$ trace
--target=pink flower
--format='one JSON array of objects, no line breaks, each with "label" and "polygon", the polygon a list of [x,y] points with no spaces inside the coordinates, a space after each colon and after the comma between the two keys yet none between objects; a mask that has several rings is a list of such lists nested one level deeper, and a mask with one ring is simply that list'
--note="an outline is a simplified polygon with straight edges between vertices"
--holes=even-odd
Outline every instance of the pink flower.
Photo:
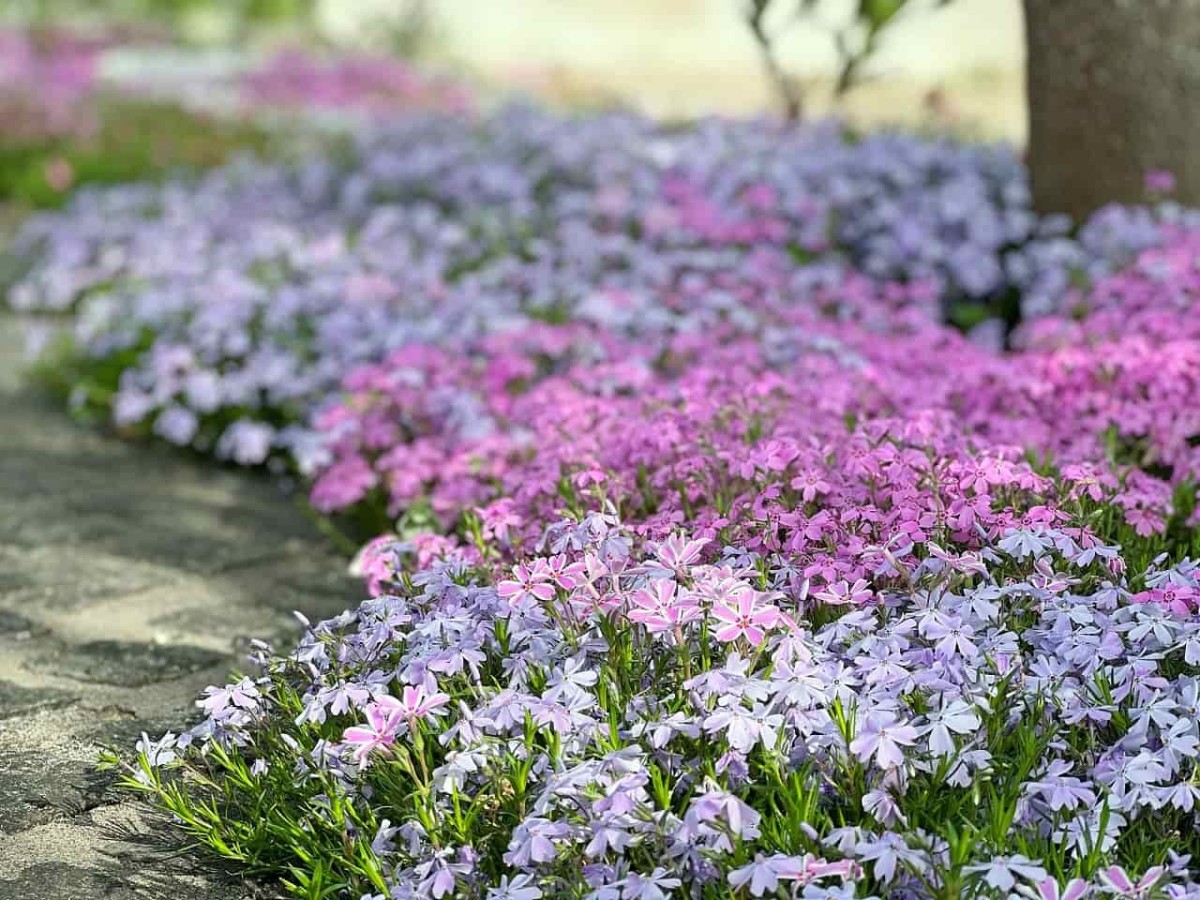
[{"label": "pink flower", "polygon": [[476,512],[481,519],[484,538],[493,537],[498,541],[506,545],[511,542],[511,535],[514,530],[519,530],[524,523],[522,517],[514,511],[514,503],[509,497],[494,502],[485,507],[476,508]]},{"label": "pink flower", "polygon": [[400,699],[390,696],[385,696],[365,706],[366,724],[347,728],[343,734],[343,741],[356,747],[351,756],[357,764],[365,765],[371,754],[376,751],[387,753],[403,727],[413,728],[417,720],[431,715],[436,716],[445,714],[441,708],[449,702],[449,695],[442,693],[429,693],[424,686],[405,686]]},{"label": "pink flower", "polygon": [[403,689],[401,700],[386,695],[378,701],[380,705],[385,705],[398,711],[410,724],[414,721],[430,715],[441,715],[445,713],[439,709],[449,703],[450,697],[444,693],[429,693],[423,685],[417,686],[407,686]]},{"label": "pink flower", "polygon": [[361,548],[351,564],[350,574],[365,580],[370,596],[377,596],[382,593],[386,584],[397,577],[395,562],[398,537],[388,534],[377,537]]},{"label": "pink flower", "polygon": [[405,719],[399,710],[392,705],[381,702],[369,703],[365,708],[366,724],[347,728],[343,734],[343,742],[354,746],[352,757],[355,762],[365,766],[371,754],[376,751],[387,753],[393,744],[400,729],[405,723]]},{"label": "pink flower", "polygon": [[687,592],[679,592],[676,582],[666,579],[654,581],[649,588],[636,591],[629,599],[634,608],[627,613],[628,620],[644,625],[651,634],[671,632],[689,622],[698,621],[703,615],[694,596]]},{"label": "pink flower", "polygon": [[772,895],[778,890],[780,881],[793,881],[801,885],[807,885],[824,878],[837,877],[845,881],[857,877],[861,871],[855,861],[847,860],[830,863],[807,854],[800,856],[787,856],[779,853],[765,858],[760,853],[752,863],[731,871],[727,877],[729,883],[735,888],[744,888],[754,897]]},{"label": "pink flower", "polygon": [[586,566],[581,562],[568,562],[566,555],[559,553],[545,560],[546,570],[549,578],[559,587],[565,590],[571,590],[578,587],[586,581]]},{"label": "pink flower", "polygon": [[323,512],[328,512],[350,506],[362,500],[378,482],[378,476],[362,456],[354,455],[340,460],[324,471],[317,480],[311,492],[310,499],[316,509]]},{"label": "pink flower", "polygon": [[44,173],[47,184],[56,191],[61,193],[71,187],[75,180],[75,173],[73,168],[67,160],[60,156],[56,156],[45,162]]},{"label": "pink flower", "polygon": [[1132,595],[1130,599],[1135,603],[1155,603],[1163,605],[1178,615],[1185,616],[1190,614],[1197,606],[1197,590],[1188,586],[1170,583],[1166,583],[1161,587],[1143,591]]},{"label": "pink flower", "polygon": [[865,579],[859,578],[852,584],[844,580],[831,584],[824,590],[815,594],[815,598],[829,605],[861,605],[870,601],[873,595]]},{"label": "pink flower", "polygon": [[497,592],[500,597],[509,601],[514,608],[549,601],[555,596],[555,589],[551,581],[554,576],[546,561],[538,558],[531,565],[519,564],[512,569],[514,578],[500,582],[497,586]]},{"label": "pink flower", "polygon": [[715,635],[718,640],[728,643],[744,636],[751,645],[756,646],[762,642],[767,632],[780,622],[780,611],[773,605],[759,602],[762,595],[747,587],[732,596],[720,601],[713,606],[712,615],[725,624],[716,630]]},{"label": "pink flower", "polygon": [[1145,172],[1144,183],[1146,191],[1153,194],[1170,194],[1176,189],[1176,176],[1169,170],[1156,169]]},{"label": "pink flower", "polygon": [[800,491],[804,502],[813,502],[818,496],[826,494],[831,490],[831,486],[820,470],[810,470],[805,473],[792,479],[791,487]]},{"label": "pink flower", "polygon": [[1167,871],[1163,866],[1154,867],[1146,871],[1142,877],[1135,882],[1120,866],[1113,866],[1100,871],[1099,878],[1108,890],[1124,900],[1142,900],[1149,897],[1155,886]]},{"label": "pink flower", "polygon": [[664,567],[674,573],[680,574],[699,559],[703,550],[710,542],[707,538],[687,540],[681,535],[673,534],[657,546],[656,559],[662,563]]},{"label": "pink flower", "polygon": [[1154,534],[1162,532],[1165,528],[1165,523],[1161,516],[1154,512],[1146,509],[1137,508],[1126,510],[1125,515],[1126,521],[1132,526],[1137,534],[1142,537],[1148,537]]},{"label": "pink flower", "polygon": [[1070,881],[1064,886],[1060,887],[1059,883],[1053,878],[1046,878],[1033,886],[1025,885],[1018,886],[1017,890],[1020,895],[1034,900],[1080,900],[1087,895],[1090,889],[1086,882],[1077,878]]}]

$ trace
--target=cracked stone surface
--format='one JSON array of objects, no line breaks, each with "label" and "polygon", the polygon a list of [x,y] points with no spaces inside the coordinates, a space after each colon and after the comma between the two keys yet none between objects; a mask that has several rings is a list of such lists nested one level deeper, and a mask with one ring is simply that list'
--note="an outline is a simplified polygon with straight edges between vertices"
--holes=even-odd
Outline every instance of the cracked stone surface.
[{"label": "cracked stone surface", "polygon": [[238,669],[251,636],[283,643],[297,635],[292,609],[316,619],[333,615],[359,600],[358,587],[345,574],[345,562],[268,479],[203,464],[157,447],[128,445],[73,426],[61,408],[20,389],[21,337],[15,320],[0,313],[0,900],[52,900],[87,897],[115,900],[247,900],[279,894],[270,887],[246,882],[162,843],[162,824],[137,803],[110,791],[92,769],[100,748],[128,749],[143,730],[154,735],[192,718],[196,693]]}]

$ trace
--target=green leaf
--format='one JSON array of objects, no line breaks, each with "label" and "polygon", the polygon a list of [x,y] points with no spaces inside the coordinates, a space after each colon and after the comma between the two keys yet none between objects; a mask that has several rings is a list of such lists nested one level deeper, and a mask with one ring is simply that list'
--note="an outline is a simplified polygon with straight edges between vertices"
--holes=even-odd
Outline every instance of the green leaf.
[{"label": "green leaf", "polygon": [[885,27],[906,5],[907,0],[861,0],[859,10],[859,18],[863,20],[871,31],[878,31]]}]

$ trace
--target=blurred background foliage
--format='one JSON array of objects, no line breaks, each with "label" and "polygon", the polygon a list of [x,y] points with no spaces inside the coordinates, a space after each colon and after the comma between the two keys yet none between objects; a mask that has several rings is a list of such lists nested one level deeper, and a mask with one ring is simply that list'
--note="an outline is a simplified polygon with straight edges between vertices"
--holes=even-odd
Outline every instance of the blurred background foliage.
[{"label": "blurred background foliage", "polygon": [[116,98],[97,99],[97,126],[89,135],[49,135],[37,140],[0,140],[0,200],[41,208],[61,206],[72,188],[82,184],[108,184],[160,177],[171,172],[196,171],[222,163],[235,151],[265,152],[271,145],[269,133],[248,122],[199,116],[174,103],[146,100],[123,100]]},{"label": "blurred background foliage", "polygon": [[[217,164],[236,151],[270,152],[281,121],[270,106],[286,105],[289,82],[311,93],[314,80],[327,77],[341,86],[323,97],[328,112],[347,91],[394,91],[412,81],[398,65],[416,62],[466,74],[477,96],[519,92],[580,109],[622,103],[667,118],[713,113],[785,112],[793,117],[838,113],[857,125],[897,124],[1021,140],[1023,125],[1019,0],[627,0],[238,0],[5,0],[0,13],[0,202],[24,207],[56,205],[79,184],[155,177]],[[262,90],[257,105],[247,108],[231,79],[271,63],[280,47],[294,52],[255,82]],[[310,60],[355,60],[332,74]]]},{"label": "blurred background foliage", "polygon": [[[121,31],[130,36],[165,38],[189,46],[244,45],[269,40],[289,39],[310,45],[330,45],[331,35],[322,26],[322,0],[7,0],[9,23],[28,23],[55,26],[70,22],[80,26]],[[434,19],[431,0],[391,0],[366,14],[351,16],[359,23],[352,41],[407,57],[417,56],[427,47]],[[345,0],[346,5],[357,6],[357,0]]]},{"label": "blurred background foliage", "polygon": [[[286,106],[289,82],[326,75],[307,60],[346,50],[319,27],[317,0],[6,0],[0,15],[0,206],[0,223],[14,220],[21,210],[59,206],[77,186],[147,179],[197,171],[224,162],[234,153],[270,154],[293,135],[267,105]],[[432,21],[425,0],[398,0],[390,9],[360,24],[364,38],[355,42],[354,51],[383,54],[349,71],[339,70],[331,76],[369,90],[371,79],[396,79],[386,68],[386,58],[413,59],[426,49]],[[247,87],[264,94],[253,108],[239,106]],[[303,47],[305,56],[271,54],[276,47]]]}]

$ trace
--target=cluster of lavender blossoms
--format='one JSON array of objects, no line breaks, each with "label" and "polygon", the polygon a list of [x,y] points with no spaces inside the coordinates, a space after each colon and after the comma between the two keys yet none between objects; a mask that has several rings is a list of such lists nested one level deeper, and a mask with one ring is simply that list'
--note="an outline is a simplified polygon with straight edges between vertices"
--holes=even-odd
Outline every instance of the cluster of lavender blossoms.
[{"label": "cluster of lavender blossoms", "polygon": [[[382,593],[356,610],[314,626],[286,659],[260,652],[264,675],[205,692],[205,721],[181,735],[143,743],[142,787],[160,792],[181,764],[219,772],[233,759],[255,760],[244,778],[289,785],[288,803],[305,808],[313,830],[329,829],[370,862],[349,877],[350,893],[374,898],[959,897],[1195,897],[1200,703],[1200,583],[1190,559],[1124,579],[1117,547],[1082,547],[1069,532],[1054,528],[1012,529],[983,552],[931,551],[900,587],[874,597],[814,595],[797,604],[784,594],[792,574],[785,560],[678,534],[658,543],[639,543],[609,513],[549,526],[539,551],[511,568],[491,565],[486,542],[469,551],[398,544],[376,548],[362,562]],[[1152,856],[1118,864],[1128,846],[1153,847]]]}]

